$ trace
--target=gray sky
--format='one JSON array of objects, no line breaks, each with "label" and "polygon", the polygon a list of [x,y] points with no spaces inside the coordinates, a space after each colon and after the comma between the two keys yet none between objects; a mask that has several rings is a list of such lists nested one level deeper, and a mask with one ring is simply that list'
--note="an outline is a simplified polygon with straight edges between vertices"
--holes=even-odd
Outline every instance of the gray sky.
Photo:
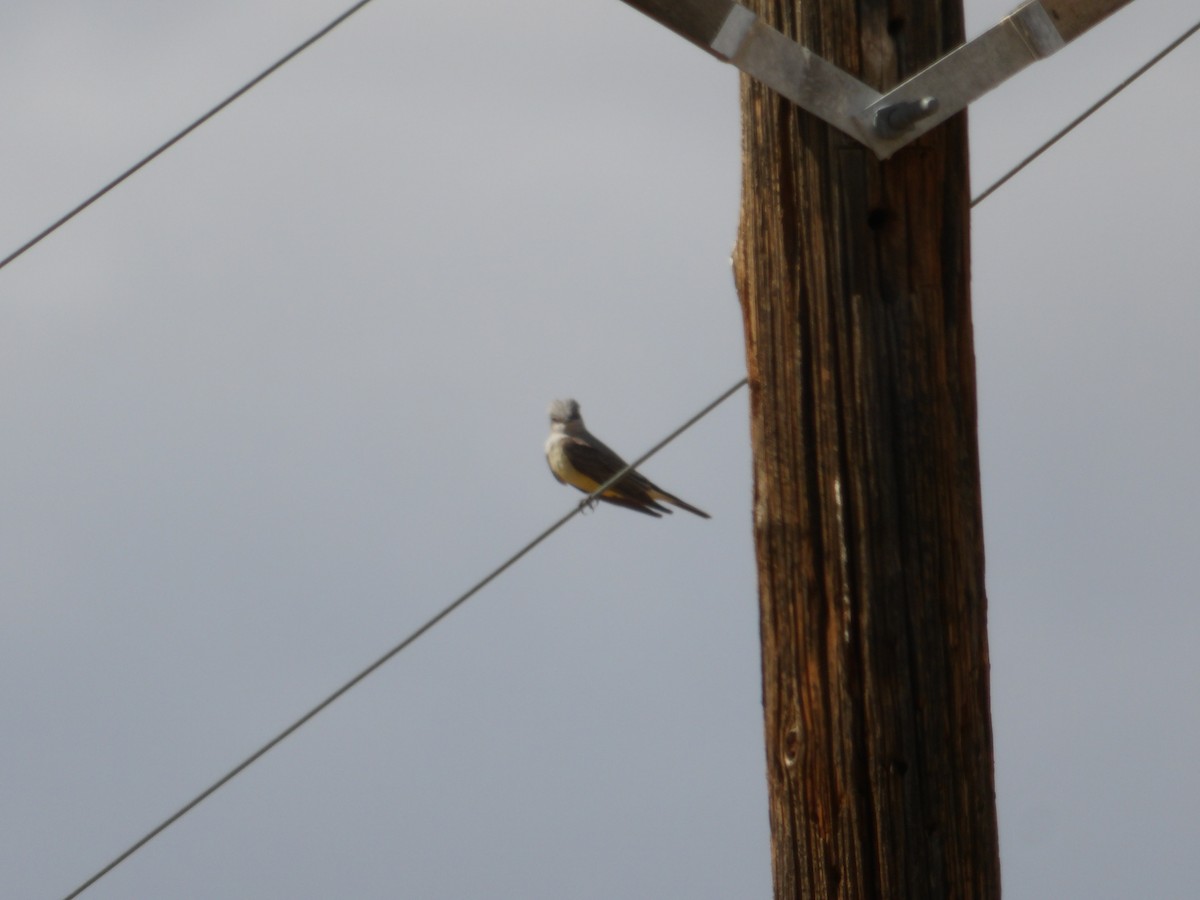
[{"label": "gray sky", "polygon": [[[0,896],[57,898],[570,508],[578,496],[551,479],[542,456],[549,399],[576,396],[593,431],[633,457],[743,375],[741,322],[728,268],[739,192],[737,74],[616,1],[461,4],[377,2],[0,274],[0,610]],[[477,598],[92,889],[87,897],[746,898],[770,894],[746,401],[741,393],[645,466],[647,475],[715,516],[657,521],[610,507],[577,519]],[[1200,39],[1193,40],[976,210],[974,277],[1001,848],[1006,895],[1016,898],[1186,897],[1193,893],[1200,730],[1197,585],[1197,242]],[[11,0],[0,9],[0,119],[3,123],[2,256],[341,11],[333,0],[209,0],[185,4]],[[1143,0],[971,109],[973,181],[978,192],[1189,25],[1195,9]],[[994,23],[1011,3],[968,2],[971,35]]]}]

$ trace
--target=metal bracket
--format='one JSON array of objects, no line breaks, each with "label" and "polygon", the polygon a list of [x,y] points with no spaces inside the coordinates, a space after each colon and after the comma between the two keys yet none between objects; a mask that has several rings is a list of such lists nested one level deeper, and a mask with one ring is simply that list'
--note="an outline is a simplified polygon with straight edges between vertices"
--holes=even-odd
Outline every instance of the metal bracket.
[{"label": "metal bracket", "polygon": [[[867,144],[883,159],[968,106],[972,102],[1032,63],[1048,56],[1064,46],[1065,42],[1039,0],[1030,0],[990,29],[947,55],[858,112],[859,124],[873,131],[873,140]],[[924,105],[925,114],[905,116],[903,111],[914,105]]]},{"label": "metal bracket", "polygon": [[860,81],[763,22],[750,9],[735,3],[710,45],[711,52],[828,123],[869,144],[855,114],[880,99],[880,94]]},{"label": "metal bracket", "polygon": [[1070,39],[1130,0],[1029,0],[980,36],[964,44],[884,95],[761,21],[753,11],[731,0],[624,0],[870,148],[881,159],[885,159],[1035,61],[1047,57],[1065,45],[1066,39],[1042,2],[1049,3],[1057,18],[1068,12]]}]

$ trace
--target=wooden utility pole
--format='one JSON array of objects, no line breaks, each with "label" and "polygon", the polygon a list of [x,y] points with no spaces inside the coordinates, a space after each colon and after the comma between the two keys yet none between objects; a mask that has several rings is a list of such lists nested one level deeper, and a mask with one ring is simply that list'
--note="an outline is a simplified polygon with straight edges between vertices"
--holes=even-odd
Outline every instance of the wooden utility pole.
[{"label": "wooden utility pole", "polygon": [[[734,266],[745,319],[754,451],[754,517],[760,585],[766,740],[776,898],[920,900],[996,900],[999,884],[969,271],[969,205],[965,114],[957,116],[882,163],[867,149],[743,75],[744,197]],[[885,90],[943,55],[964,39],[961,0],[746,0],[762,19],[877,90]]]}]

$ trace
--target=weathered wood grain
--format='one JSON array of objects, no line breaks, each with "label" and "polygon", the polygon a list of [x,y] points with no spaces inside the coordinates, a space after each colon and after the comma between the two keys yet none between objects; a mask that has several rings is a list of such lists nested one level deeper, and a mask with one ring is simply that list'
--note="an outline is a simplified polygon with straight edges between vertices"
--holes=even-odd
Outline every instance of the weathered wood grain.
[{"label": "weathered wood grain", "polygon": [[[754,519],[760,587],[765,722],[776,898],[997,900],[999,888],[971,309],[966,121],[961,114],[882,163],[861,146],[743,76],[744,197],[734,266],[745,322],[754,454]],[[751,6],[770,23],[882,91],[963,41],[959,0],[914,0],[908,4],[860,0],[755,0]]]}]

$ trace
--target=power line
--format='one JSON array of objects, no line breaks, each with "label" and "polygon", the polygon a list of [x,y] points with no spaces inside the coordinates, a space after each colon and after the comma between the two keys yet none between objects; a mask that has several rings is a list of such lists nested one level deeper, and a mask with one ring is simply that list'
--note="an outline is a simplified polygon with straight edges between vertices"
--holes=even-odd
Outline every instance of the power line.
[{"label": "power line", "polygon": [[[48,226],[0,260],[0,270],[5,267],[156,158],[341,24],[372,1],[360,0],[253,78]],[[1128,78],[978,196],[971,203],[972,208],[996,190],[1175,49],[1200,28],[1199,21]]]},{"label": "power line", "polygon": [[41,241],[207,121],[341,24],[372,1],[360,0],[322,28],[220,102],[54,222],[23,244],[0,261],[0,270]]},{"label": "power line", "polygon": [[650,458],[748,383],[748,378],[742,378],[647,451],[599,487],[580,503],[401,641],[360,671],[140,838],[66,896],[65,900],[77,897],[98,881],[287,738],[343,695],[413,643],[563,526],[630,471]]},{"label": "power line", "polygon": [[[588,498],[554,523],[405,638],[352,677],[148,832],[66,896],[66,900],[77,897],[287,738],[347,692],[413,643],[554,533],[627,473],[643,463],[748,383],[743,378],[593,492]],[[335,28],[372,0],[360,0],[324,27],[41,232],[0,261],[1,269],[56,230]],[[971,201],[972,209],[1179,46],[1200,28],[1198,22],[982,193]]]},{"label": "power line", "polygon": [[1200,29],[1199,21],[1127,78],[1052,137],[1002,177],[971,201],[971,209],[989,196],[1094,113],[1111,100],[1169,54]]}]

